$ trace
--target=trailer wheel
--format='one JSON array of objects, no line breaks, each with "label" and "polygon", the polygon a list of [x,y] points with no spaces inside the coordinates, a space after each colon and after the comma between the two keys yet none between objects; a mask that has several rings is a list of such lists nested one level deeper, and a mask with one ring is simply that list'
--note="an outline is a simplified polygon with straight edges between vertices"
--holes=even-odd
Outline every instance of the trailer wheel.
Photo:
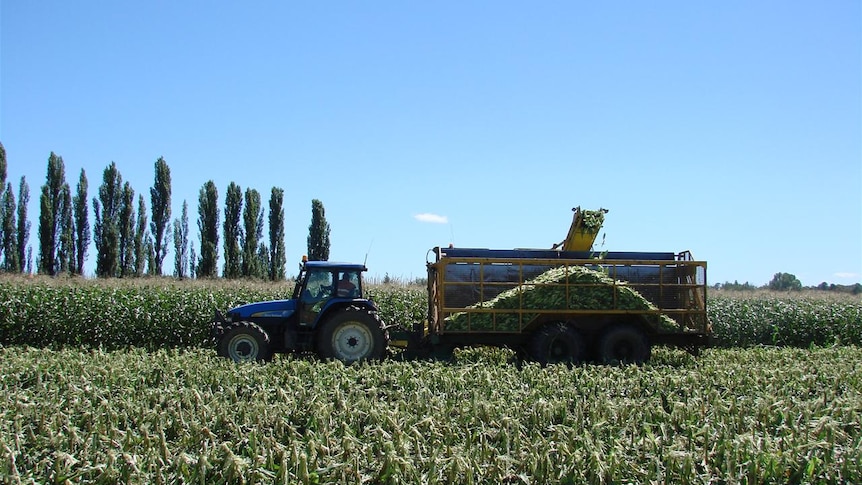
[{"label": "trailer wheel", "polygon": [[529,343],[528,353],[532,359],[543,365],[557,363],[577,364],[584,360],[585,350],[584,339],[577,330],[563,323],[553,323],[544,326],[537,330]]},{"label": "trailer wheel", "polygon": [[251,322],[237,322],[228,327],[218,343],[218,355],[225,357],[237,362],[263,361],[269,359],[271,354],[270,338],[266,331],[256,324]]},{"label": "trailer wheel", "polygon": [[372,311],[355,307],[349,307],[337,313],[329,319],[322,325],[317,334],[317,349],[320,356],[325,359],[336,359],[348,364],[358,361],[381,359],[385,351],[387,338],[380,321]]},{"label": "trailer wheel", "polygon": [[651,353],[651,346],[645,334],[639,329],[631,325],[626,324],[612,327],[602,335],[599,344],[599,355],[602,362],[608,364],[641,364],[649,360]]}]

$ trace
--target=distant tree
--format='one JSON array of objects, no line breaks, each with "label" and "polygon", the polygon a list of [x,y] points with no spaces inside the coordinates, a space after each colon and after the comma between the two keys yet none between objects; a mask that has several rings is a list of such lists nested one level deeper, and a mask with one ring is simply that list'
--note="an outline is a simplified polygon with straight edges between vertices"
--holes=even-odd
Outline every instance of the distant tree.
[{"label": "distant tree", "polygon": [[76,189],[76,193],[72,201],[74,217],[75,237],[75,246],[76,260],[74,273],[79,275],[83,274],[85,261],[87,256],[90,239],[90,231],[88,209],[88,183],[85,171],[82,168]]},{"label": "distant tree", "polygon": [[269,204],[270,208],[269,217],[269,239],[270,243],[269,248],[269,278],[273,281],[279,281],[284,280],[285,276],[286,254],[284,239],[284,218],[283,199],[284,193],[282,188],[273,187]]},{"label": "distant tree", "polygon": [[69,185],[64,183],[61,192],[60,203],[60,217],[58,226],[60,231],[59,238],[59,243],[57,255],[57,263],[59,273],[67,273],[74,274],[74,270],[76,265],[75,240],[75,234],[71,190]]},{"label": "distant tree", "polygon": [[195,279],[196,277],[197,258],[196,253],[194,247],[190,244],[189,267],[189,279]]},{"label": "distant tree", "polygon": [[174,224],[173,233],[175,255],[174,276],[182,280],[187,274],[186,269],[189,264],[189,236],[188,213],[188,204],[184,199],[182,207],[181,218],[180,220],[175,219],[173,223]]},{"label": "distant tree", "polygon": [[6,153],[4,145],[0,141],[0,178],[4,183],[4,187],[7,175],[7,162]]},{"label": "distant tree", "polygon": [[147,271],[146,275],[155,275],[155,253],[152,238],[148,235],[145,242],[145,248]]},{"label": "distant tree", "polygon": [[264,277],[264,268],[268,268],[268,256],[265,266],[261,259],[258,251],[258,247],[263,237],[264,217],[260,194],[256,189],[247,189],[245,193],[245,202],[243,212],[243,230],[241,234],[242,255],[241,272],[244,277]]},{"label": "distant tree", "polygon": [[155,176],[154,185],[150,190],[152,210],[151,232],[153,239],[155,258],[155,266],[154,275],[162,275],[162,264],[167,252],[168,241],[170,237],[171,197],[171,176],[170,169],[164,158],[160,157],[155,164]]},{"label": "distant tree", "polygon": [[119,215],[119,245],[118,249],[119,263],[119,272],[118,276],[123,277],[134,275],[134,240],[135,226],[134,191],[130,186],[129,182],[125,182],[122,190],[121,203]]},{"label": "distant tree", "polygon": [[783,291],[800,290],[802,287],[801,283],[794,274],[786,273],[782,273],[780,272],[775,274],[773,278],[768,284],[768,288],[772,290]]},{"label": "distant tree", "polygon": [[756,286],[746,281],[747,282],[740,284],[736,279],[733,283],[727,282],[723,284],[716,284],[714,288],[719,289],[738,291],[753,291],[757,289]]},{"label": "distant tree", "polygon": [[[7,180],[7,168],[6,151],[1,141],[0,144],[0,201],[5,200],[4,194],[5,194],[7,187],[6,178]],[[5,220],[6,215],[5,210],[5,203],[0,206],[0,220]],[[4,225],[0,225],[0,241],[5,240],[6,234]],[[6,254],[4,245],[0,245],[0,254]]]},{"label": "distant tree", "polygon": [[95,219],[93,239],[96,247],[97,254],[96,275],[100,277],[112,277],[118,274],[119,268],[119,250],[120,214],[123,199],[122,178],[114,162],[109,165],[103,172],[103,182],[99,188],[99,196],[92,199]]},{"label": "distant tree", "polygon": [[19,183],[19,191],[17,211],[17,218],[16,243],[18,254],[19,268],[21,272],[27,271],[28,273],[32,272],[32,264],[31,249],[28,248],[28,242],[31,228],[31,224],[28,219],[28,206],[30,198],[29,186],[24,176],[22,176]]},{"label": "distant tree", "polygon": [[62,203],[62,193],[65,183],[65,172],[63,159],[52,152],[49,154],[46,182],[42,187],[40,199],[39,234],[40,246],[38,272],[43,274],[56,275],[59,267],[57,257],[59,236],[62,231],[61,225]]},{"label": "distant tree", "polygon": [[8,182],[3,194],[2,205],[2,241],[4,260],[3,265],[3,269],[8,272],[19,272],[21,265],[17,248],[16,227],[16,211],[17,207],[12,185]]},{"label": "distant tree", "polygon": [[223,271],[223,277],[230,279],[235,279],[241,276],[241,264],[240,239],[242,236],[242,230],[240,224],[240,220],[242,213],[242,207],[243,197],[241,189],[237,184],[231,182],[228,187],[226,195],[223,229],[224,243],[224,252],[225,261]]},{"label": "distant tree", "polygon": [[271,267],[270,262],[270,254],[269,249],[264,242],[260,242],[257,251],[257,257],[259,268],[261,272],[260,277],[263,278],[267,278]]},{"label": "distant tree", "polygon": [[312,199],[312,217],[307,240],[308,252],[308,259],[314,261],[328,261],[330,250],[330,227],[325,217],[325,210],[321,201],[317,199]]},{"label": "distant tree", "polygon": [[199,215],[198,226],[200,233],[201,246],[199,263],[196,273],[198,277],[208,278],[217,277],[219,226],[218,191],[215,184],[211,179],[201,188],[199,196]]},{"label": "distant tree", "polygon": [[150,239],[150,234],[147,228],[147,214],[145,202],[143,195],[139,195],[138,200],[138,205],[133,247],[134,257],[134,276],[142,276],[146,275],[147,263],[149,259],[148,248],[151,244]]},{"label": "distant tree", "polygon": [[0,193],[2,193],[5,188],[6,184],[7,172],[7,161],[5,148],[0,141],[0,179],[3,183],[3,188],[0,188]]}]

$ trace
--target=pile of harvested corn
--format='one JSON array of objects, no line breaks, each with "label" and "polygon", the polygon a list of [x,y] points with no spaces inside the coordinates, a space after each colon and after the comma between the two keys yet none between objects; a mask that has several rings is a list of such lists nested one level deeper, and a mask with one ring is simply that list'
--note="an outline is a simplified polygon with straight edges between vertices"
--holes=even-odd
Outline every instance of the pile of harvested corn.
[{"label": "pile of harvested corn", "polygon": [[[482,330],[515,331],[527,324],[537,315],[530,310],[617,310],[656,311],[657,307],[624,282],[616,281],[599,269],[592,269],[580,266],[560,266],[547,271],[521,285],[503,292],[492,299],[469,306],[470,311],[455,313],[446,319],[445,328],[450,331],[465,330]],[[666,315],[645,315],[658,329],[670,331],[679,329],[678,323]],[[479,309],[492,309],[492,312],[471,311]],[[509,312],[499,310],[515,310]]]}]

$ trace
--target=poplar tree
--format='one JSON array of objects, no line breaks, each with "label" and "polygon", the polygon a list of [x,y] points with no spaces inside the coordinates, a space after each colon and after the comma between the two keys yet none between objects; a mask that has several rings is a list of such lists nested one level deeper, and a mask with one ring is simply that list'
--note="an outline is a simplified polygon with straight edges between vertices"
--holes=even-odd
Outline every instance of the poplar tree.
[{"label": "poplar tree", "polygon": [[242,265],[241,272],[244,277],[264,277],[264,269],[268,267],[268,256],[266,264],[261,260],[258,246],[263,238],[264,216],[260,194],[256,189],[247,189],[245,193],[245,202],[243,216],[243,225],[244,229],[241,235],[242,253]]},{"label": "poplar tree", "polygon": [[240,245],[239,241],[242,234],[242,230],[240,224],[240,220],[242,213],[242,204],[243,198],[241,188],[232,181],[228,187],[225,200],[225,208],[223,228],[225,259],[223,274],[224,278],[235,279],[241,276],[241,260]]},{"label": "poplar tree", "polygon": [[93,206],[95,221],[93,239],[96,247],[97,257],[96,274],[100,277],[112,277],[118,273],[119,265],[118,251],[119,247],[119,215],[122,205],[122,178],[113,161],[104,171],[102,184],[99,188],[99,196],[93,198]]},{"label": "poplar tree", "polygon": [[309,260],[326,261],[329,259],[330,247],[330,227],[325,217],[325,210],[321,201],[317,199],[312,199],[312,217],[307,240]]},{"label": "poplar tree", "polygon": [[285,277],[285,269],[286,261],[284,239],[284,220],[283,199],[284,193],[282,188],[273,187],[271,191],[269,218],[269,269],[268,274],[271,281],[282,281]]},{"label": "poplar tree", "polygon": [[119,245],[118,249],[119,263],[119,271],[118,276],[124,277],[133,275],[135,263],[134,260],[134,233],[135,229],[134,216],[134,191],[127,181],[123,186],[121,198],[121,204],[119,214]]},{"label": "poplar tree", "polygon": [[218,202],[218,193],[215,183],[211,180],[204,184],[199,193],[199,213],[198,226],[200,233],[200,257],[196,273],[198,277],[209,278],[217,276],[219,215]]},{"label": "poplar tree", "polygon": [[258,247],[257,252],[260,276],[261,278],[265,279],[269,277],[269,272],[271,267],[270,262],[270,253],[269,249],[264,242],[260,242]]},{"label": "poplar tree", "polygon": [[[7,185],[6,181],[7,177],[7,164],[5,147],[3,145],[0,141],[0,201],[5,201],[5,194],[7,189]],[[7,233],[4,223],[0,227],[0,241],[5,241]],[[6,213],[5,203],[0,204],[0,220],[5,221]],[[5,245],[0,244],[0,253],[6,254]]]},{"label": "poplar tree", "polygon": [[90,238],[90,229],[88,217],[88,183],[85,172],[82,168],[76,190],[76,194],[72,200],[74,216],[75,238],[75,246],[76,260],[75,267],[73,272],[77,274],[83,274],[84,263],[86,260]]},{"label": "poplar tree", "polygon": [[155,164],[155,173],[154,184],[150,191],[151,199],[152,219],[150,224],[153,243],[155,262],[154,274],[162,275],[162,264],[167,252],[168,242],[170,238],[171,196],[171,176],[170,169],[164,158],[160,157]]},{"label": "poplar tree", "polygon": [[196,264],[197,258],[195,249],[192,245],[190,248],[189,265],[189,279],[195,279],[197,275],[196,272],[197,262]]},{"label": "poplar tree", "polygon": [[59,235],[62,231],[61,222],[61,216],[63,209],[62,193],[65,182],[65,172],[63,159],[53,152],[49,154],[46,182],[42,187],[40,199],[39,234],[39,260],[37,272],[56,276],[59,265],[57,259]]},{"label": "poplar tree", "polygon": [[16,226],[16,211],[17,207],[13,190],[12,184],[8,183],[3,194],[2,205],[2,243],[4,258],[3,269],[8,272],[16,272],[20,271],[20,261],[17,249]]},{"label": "poplar tree", "polygon": [[148,248],[150,244],[150,235],[147,229],[147,216],[146,207],[143,195],[139,195],[138,200],[138,204],[136,224],[134,238],[134,276],[144,276],[146,271],[148,259]]},{"label": "poplar tree", "polygon": [[188,204],[184,199],[182,207],[181,220],[174,219],[173,235],[175,254],[174,276],[178,278],[183,279],[186,275],[186,269],[189,264],[189,236],[188,213]]},{"label": "poplar tree", "polygon": [[145,249],[147,265],[147,275],[155,275],[155,254],[152,239],[151,237],[148,237],[145,244]]},{"label": "poplar tree", "polygon": [[27,246],[31,228],[31,224],[28,219],[28,206],[30,198],[29,186],[24,176],[22,176],[19,183],[19,191],[17,211],[17,220],[16,243],[18,254],[18,268],[21,272],[30,271],[31,258],[29,257],[30,251]]},{"label": "poplar tree", "polygon": [[61,192],[60,200],[59,229],[59,238],[56,263],[59,273],[74,273],[76,261],[75,246],[75,235],[71,190],[68,184],[64,183]]}]

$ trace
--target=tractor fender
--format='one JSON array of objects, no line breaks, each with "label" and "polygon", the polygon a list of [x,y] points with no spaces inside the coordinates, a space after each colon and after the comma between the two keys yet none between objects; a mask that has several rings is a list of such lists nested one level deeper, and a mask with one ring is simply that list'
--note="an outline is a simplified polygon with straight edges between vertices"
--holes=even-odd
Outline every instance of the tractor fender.
[{"label": "tractor fender", "polygon": [[355,299],[333,298],[326,302],[318,314],[312,326],[313,328],[317,328],[321,322],[327,321],[332,315],[351,307],[358,308],[375,313],[379,320],[378,308],[373,301],[366,299]]}]

